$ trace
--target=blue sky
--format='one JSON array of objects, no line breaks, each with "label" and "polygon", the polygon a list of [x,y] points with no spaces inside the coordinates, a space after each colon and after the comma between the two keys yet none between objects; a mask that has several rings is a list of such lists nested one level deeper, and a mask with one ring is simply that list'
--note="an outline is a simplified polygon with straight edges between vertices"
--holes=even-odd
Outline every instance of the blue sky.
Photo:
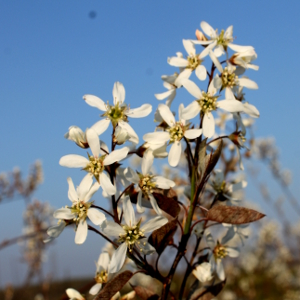
[{"label": "blue sky", "polygon": [[[145,103],[151,103],[155,109],[158,103],[153,94],[164,91],[160,75],[173,73],[175,69],[167,64],[167,57],[172,56],[178,51],[184,52],[182,38],[192,38],[201,21],[205,20],[215,28],[221,29],[233,25],[237,44],[254,46],[258,56],[256,63],[260,66],[259,72],[249,71],[248,76],[259,84],[259,91],[247,91],[247,99],[260,110],[261,117],[256,124],[256,136],[274,136],[281,151],[282,164],[293,171],[294,177],[292,188],[295,195],[299,193],[299,151],[300,103],[298,99],[299,79],[300,20],[298,15],[300,3],[296,0],[285,3],[281,1],[232,1],[226,6],[220,1],[65,1],[0,1],[0,85],[1,171],[7,171],[18,165],[25,174],[30,164],[38,158],[42,161],[46,180],[36,193],[36,198],[49,201],[55,208],[67,204],[67,177],[71,176],[78,185],[83,173],[58,166],[60,156],[70,153],[82,153],[63,137],[69,126],[76,125],[84,129],[97,122],[99,112],[85,104],[81,97],[86,93],[98,95],[104,100],[111,100],[111,91],[115,81],[123,82],[126,90],[126,100],[133,108]],[[90,232],[88,244],[78,247],[73,243],[74,235],[70,230],[52,249],[51,255],[56,257],[59,276],[69,272],[74,276],[78,274],[94,274],[94,263],[102,245]],[[0,240],[20,234],[23,203],[17,201],[1,206],[0,216],[2,229],[4,223],[9,225],[6,230],[1,229]],[[137,120],[131,123],[140,135],[153,130],[152,113],[141,127]],[[18,257],[18,249],[1,252],[0,263],[14,262]],[[0,285],[16,277],[12,271],[0,273]],[[79,259],[88,247],[92,253],[75,265],[68,265],[72,258]],[[59,250],[71,246],[71,251]],[[90,18],[90,12],[94,12],[96,17]]]}]

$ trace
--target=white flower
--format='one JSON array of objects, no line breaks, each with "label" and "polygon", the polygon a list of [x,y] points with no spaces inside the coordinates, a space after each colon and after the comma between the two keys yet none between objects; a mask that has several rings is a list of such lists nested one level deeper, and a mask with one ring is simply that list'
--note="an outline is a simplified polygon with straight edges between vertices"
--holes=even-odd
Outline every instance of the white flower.
[{"label": "white flower", "polygon": [[128,249],[130,253],[132,252],[134,247],[142,253],[147,255],[148,254],[152,254],[155,250],[147,241],[144,234],[155,230],[166,224],[168,220],[161,216],[157,216],[141,226],[141,220],[136,222],[134,209],[130,201],[129,197],[125,197],[123,201],[123,205],[124,219],[126,224],[122,226],[116,223],[111,221],[104,221],[101,227],[103,231],[106,235],[111,236],[118,237],[119,246],[112,256],[111,261],[109,267],[108,273],[115,273],[119,271],[122,267],[124,263]]},{"label": "white flower", "polygon": [[196,54],[196,50],[194,45],[192,41],[183,39],[183,45],[185,49],[188,54],[187,58],[179,57],[180,56],[168,58],[168,63],[172,66],[184,68],[186,69],[181,73],[185,72],[184,75],[180,75],[184,78],[189,78],[192,71],[196,70],[195,71],[196,76],[202,81],[206,79],[207,75],[206,69],[204,65],[202,65],[202,61],[199,56],[199,54]]},{"label": "white flower", "polygon": [[213,277],[211,269],[211,265],[209,263],[205,262],[203,262],[203,263],[199,265],[193,270],[193,274],[199,281],[204,282],[211,280]]},{"label": "white flower", "polygon": [[235,65],[243,67],[245,69],[250,69],[257,70],[260,68],[257,66],[252,64],[251,62],[257,58],[257,55],[254,49],[248,49],[248,50],[241,52],[240,52],[233,54],[229,61],[232,65]]},{"label": "white flower", "polygon": [[161,176],[154,175],[150,174],[150,170],[153,164],[154,157],[152,151],[148,149],[145,152],[142,160],[142,164],[141,168],[143,173],[134,172],[130,167],[126,175],[127,180],[134,183],[138,185],[137,190],[138,190],[137,203],[137,210],[140,214],[145,211],[142,205],[142,199],[149,199],[152,207],[158,215],[163,214],[159,207],[156,200],[152,194],[154,189],[158,188],[163,189],[169,189],[175,186],[174,182]]},{"label": "white flower", "polygon": [[212,252],[209,262],[211,266],[211,270],[212,272],[216,272],[220,280],[225,280],[225,275],[224,268],[222,263],[222,259],[228,256],[231,257],[236,257],[240,254],[238,248],[234,248],[229,245],[228,246],[228,241],[226,236],[222,238],[221,243],[219,241],[215,242],[210,232],[209,234],[209,231],[206,235],[206,242],[210,248],[211,248]]},{"label": "white flower", "polygon": [[211,55],[211,59],[212,57],[213,61],[221,74],[220,73],[220,78],[217,74],[216,76],[217,80],[216,78],[215,87],[218,89],[225,90],[225,98],[228,99],[236,99],[233,93],[239,89],[239,87],[245,87],[249,89],[258,89],[258,85],[256,83],[245,76],[244,76],[240,78],[238,76],[242,68],[238,69],[230,64],[228,66],[223,69],[223,68],[216,58],[212,53]]},{"label": "white flower", "polygon": [[85,299],[77,290],[70,288],[69,287],[66,291],[67,294],[70,300],[85,300]]},{"label": "white flower", "polygon": [[86,239],[88,231],[88,226],[86,220],[87,216],[95,225],[100,225],[105,219],[105,215],[96,208],[90,208],[93,202],[89,202],[94,193],[98,190],[100,186],[98,182],[93,183],[93,178],[91,174],[87,174],[83,179],[75,191],[75,188],[72,180],[69,176],[68,180],[69,188],[68,195],[69,199],[72,203],[72,206],[59,209],[54,212],[54,218],[68,220],[72,220],[76,223],[76,227],[75,244],[82,244]]},{"label": "white flower", "polygon": [[114,105],[104,104],[106,103],[97,96],[89,95],[84,95],[83,98],[89,105],[97,108],[100,110],[105,112],[102,116],[106,118],[100,121],[99,121],[91,127],[96,131],[98,135],[102,134],[108,127],[110,122],[112,123],[113,127],[119,126],[128,132],[128,134],[130,137],[130,141],[137,144],[139,142],[139,138],[133,129],[128,123],[128,117],[135,118],[140,118],[148,116],[152,110],[152,106],[149,104],[145,104],[135,109],[131,109],[124,103],[125,97],[125,89],[122,83],[116,81],[113,88],[113,101]]},{"label": "white flower", "polygon": [[238,200],[233,198],[233,194],[238,191],[246,187],[248,182],[244,180],[243,177],[238,178],[238,179],[231,182],[226,182],[225,180],[224,173],[220,170],[215,170],[214,172],[215,176],[214,177],[209,179],[209,184],[208,188],[215,196],[218,200]]},{"label": "white flower", "polygon": [[127,147],[113,151],[109,154],[101,155],[100,141],[96,132],[92,129],[88,129],[86,132],[86,135],[88,143],[93,155],[91,157],[88,153],[88,159],[80,155],[72,154],[64,156],[60,159],[59,164],[66,167],[73,168],[82,168],[93,175],[99,183],[102,188],[107,194],[112,195],[116,194],[116,189],[109,178],[104,171],[105,170],[105,166],[110,165],[125,158],[128,154],[129,148]]},{"label": "white flower", "polygon": [[202,132],[202,129],[189,129],[189,122],[188,124],[183,116],[182,118],[182,112],[184,108],[182,103],[179,107],[179,121],[176,123],[175,118],[168,106],[164,104],[159,104],[158,109],[160,114],[168,126],[167,131],[150,133],[144,135],[143,139],[150,144],[160,145],[169,141],[169,144],[172,144],[171,148],[169,152],[168,159],[169,164],[174,167],[178,165],[182,149],[181,148],[181,141],[184,137],[188,139],[194,139],[200,136]]},{"label": "white flower", "polygon": [[231,244],[240,242],[244,247],[244,240],[247,239],[251,231],[249,224],[244,224],[236,225],[224,223],[222,225],[228,229],[226,235],[223,237]]},{"label": "white flower", "polygon": [[70,126],[69,129],[69,131],[63,136],[67,139],[74,141],[79,147],[83,148],[87,148],[89,147],[86,139],[86,134],[77,126]]},{"label": "white flower", "polygon": [[242,46],[236,45],[232,43],[233,39],[233,26],[229,26],[226,31],[222,30],[218,35],[218,30],[214,30],[207,22],[203,21],[199,24],[201,28],[208,37],[210,37],[210,41],[196,31],[196,36],[201,38],[199,39],[201,40],[191,41],[196,44],[207,45],[207,47],[202,51],[200,55],[200,59],[208,55],[211,50],[215,48],[214,54],[218,57],[227,52],[227,46],[234,51],[242,52],[254,48],[251,46]]},{"label": "white flower", "polygon": [[95,295],[99,292],[102,287],[102,284],[107,282],[108,278],[108,272],[107,272],[110,259],[109,254],[106,252],[102,252],[104,253],[101,253],[96,264],[96,271],[95,278],[96,284],[90,289],[89,293],[93,295]]},{"label": "white flower", "polygon": [[239,101],[234,98],[224,99],[226,100],[217,101],[218,97],[216,94],[218,90],[219,80],[221,78],[215,77],[211,82],[208,89],[208,92],[201,91],[199,87],[195,83],[188,79],[187,79],[182,82],[183,86],[187,89],[189,93],[193,95],[196,99],[182,111],[182,117],[187,120],[192,119],[200,113],[203,117],[202,130],[203,128],[203,135],[209,138],[213,136],[215,132],[215,123],[212,111],[217,110],[217,108],[223,109],[229,112],[234,112],[243,111],[244,105]]}]

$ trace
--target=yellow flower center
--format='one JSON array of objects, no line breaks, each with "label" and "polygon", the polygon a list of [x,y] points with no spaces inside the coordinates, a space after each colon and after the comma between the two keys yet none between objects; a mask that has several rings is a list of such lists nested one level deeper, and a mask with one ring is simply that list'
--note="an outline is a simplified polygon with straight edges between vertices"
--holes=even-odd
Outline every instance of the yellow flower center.
[{"label": "yellow flower center", "polygon": [[78,201],[77,203],[74,203],[70,209],[72,213],[73,213],[76,215],[73,220],[77,225],[81,219],[85,220],[87,216],[87,212],[90,207],[93,203],[94,202],[88,202],[86,203],[82,201]]},{"label": "yellow flower center", "polygon": [[230,87],[231,88],[237,85],[238,85],[238,76],[235,75],[235,73],[230,73],[227,68],[226,66],[225,68],[221,75],[222,83],[222,88]]},{"label": "yellow flower center", "polygon": [[120,234],[119,237],[119,242],[121,243],[125,242],[126,243],[130,253],[132,251],[135,244],[136,243],[140,243],[138,240],[144,237],[144,232],[139,228],[140,226],[141,221],[139,221],[138,224],[131,227],[127,225],[123,225],[122,228],[124,229],[125,233],[126,234]]},{"label": "yellow flower center", "polygon": [[86,171],[93,174],[97,181],[99,181],[99,176],[103,171],[105,167],[103,162],[105,158],[106,155],[100,156],[102,157],[97,157],[91,156],[88,154],[89,159],[89,163],[87,165],[84,169]]},{"label": "yellow flower center", "polygon": [[140,178],[139,186],[143,194],[147,195],[149,193],[153,193],[153,190],[156,186],[157,185],[150,180],[152,180],[154,176],[152,175],[146,175],[138,174]]},{"label": "yellow flower center", "polygon": [[126,114],[125,113],[126,109],[127,111],[127,106],[124,104],[120,105],[119,102],[114,106],[110,106],[112,105],[107,104],[107,111],[101,116],[107,117],[111,120],[113,127],[116,127],[119,121],[123,121],[128,122],[128,119]]},{"label": "yellow flower center", "polygon": [[216,103],[219,96],[211,96],[210,93],[205,93],[207,92],[202,91],[202,98],[197,101],[199,104],[201,108],[201,112],[204,114],[208,113],[217,109],[217,103]]},{"label": "yellow flower center", "polygon": [[226,247],[223,246],[218,243],[216,247],[214,248],[213,253],[213,254],[216,260],[218,259],[222,259],[225,258],[228,254],[227,249],[226,251]]},{"label": "yellow flower center", "polygon": [[194,70],[204,61],[200,59],[199,59],[198,55],[193,55],[195,56],[189,56],[187,57],[188,63],[187,69],[188,68]]},{"label": "yellow flower center", "polygon": [[97,283],[106,283],[108,279],[108,275],[106,271],[102,270],[101,272],[97,272],[96,276],[94,277],[96,278],[94,278]]},{"label": "yellow flower center", "polygon": [[181,122],[176,122],[176,124],[174,126],[167,129],[165,129],[169,132],[170,136],[170,143],[174,143],[175,141],[179,141],[184,137],[184,133],[189,126],[189,125],[184,126]]}]

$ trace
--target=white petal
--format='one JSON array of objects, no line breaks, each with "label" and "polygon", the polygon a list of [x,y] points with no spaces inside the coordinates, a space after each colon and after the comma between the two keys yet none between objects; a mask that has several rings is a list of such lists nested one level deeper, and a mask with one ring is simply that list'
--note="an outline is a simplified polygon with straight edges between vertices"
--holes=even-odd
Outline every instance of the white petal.
[{"label": "white petal", "polygon": [[89,162],[90,161],[86,158],[80,155],[73,154],[62,156],[59,162],[60,165],[63,166],[71,168],[85,168]]},{"label": "white petal", "polygon": [[200,88],[192,81],[188,79],[184,80],[182,80],[182,84],[192,96],[194,96],[197,100],[202,98],[202,94]]},{"label": "white petal", "polygon": [[136,133],[131,126],[127,123],[123,121],[119,121],[118,123],[118,127],[119,126],[126,130],[128,133],[130,137],[129,141],[130,141],[136,144],[139,142],[139,138]]},{"label": "white petal", "polygon": [[137,200],[136,209],[137,207],[137,211],[138,213],[142,213],[146,210],[142,207],[142,192],[141,189],[138,193]]},{"label": "white petal", "polygon": [[170,127],[174,126],[175,122],[175,118],[170,109],[167,105],[163,104],[159,104],[158,106],[158,110],[161,116],[164,120]]},{"label": "white petal", "polygon": [[228,256],[233,257],[238,257],[239,255],[239,250],[235,248],[227,247],[226,246],[226,250],[228,254]]},{"label": "white petal", "polygon": [[87,214],[87,215],[92,222],[93,224],[98,225],[102,224],[105,219],[106,219],[104,214],[97,209],[95,208],[89,208]]},{"label": "white petal", "polygon": [[177,77],[174,83],[177,87],[181,87],[182,86],[181,82],[183,81],[181,80],[188,79],[192,73],[192,70],[187,68],[182,71],[181,72]]},{"label": "white petal", "polygon": [[126,196],[124,200],[123,198],[123,203],[124,219],[126,223],[129,227],[134,227],[132,226],[136,225],[135,214],[132,204],[130,200],[129,196]]},{"label": "white petal", "polygon": [[232,100],[236,100],[236,99],[231,88],[227,87],[225,89],[225,99]]},{"label": "white petal", "polygon": [[105,102],[103,100],[96,96],[87,94],[88,95],[84,95],[83,98],[86,102],[88,104],[93,107],[95,107],[102,111],[106,111],[107,110]]},{"label": "white petal", "polygon": [[122,83],[118,82],[116,82],[114,83],[113,92],[113,99],[115,106],[117,103],[122,104],[124,102],[125,98],[125,89]]},{"label": "white petal", "polygon": [[93,175],[89,173],[82,179],[82,180],[80,184],[77,188],[78,197],[80,201],[83,201],[85,198],[87,194],[91,188],[91,187],[93,183]]},{"label": "white petal", "polygon": [[115,273],[119,271],[122,268],[126,258],[127,251],[127,247],[126,243],[122,243],[115,251],[112,256],[111,261],[109,267],[108,273]]},{"label": "white petal", "polygon": [[210,52],[209,55],[211,59],[217,68],[220,73],[224,72],[223,71],[223,69],[218,59],[213,52]]},{"label": "white petal", "polygon": [[210,45],[206,46],[206,48],[204,48],[204,49],[201,53],[200,52],[199,59],[202,59],[208,55],[217,44],[217,41],[213,41]]},{"label": "white petal", "polygon": [[96,131],[90,128],[91,129],[87,129],[86,133],[86,137],[91,150],[94,157],[99,157],[100,155],[100,141],[98,135]]},{"label": "white petal", "polygon": [[154,132],[152,133],[148,133],[143,136],[143,138],[146,142],[156,144],[162,144],[166,142],[170,139],[170,136],[168,132]]},{"label": "white petal", "polygon": [[97,182],[95,182],[92,186],[88,192],[85,196],[83,200],[84,202],[88,202],[95,193],[96,192],[97,192],[100,187],[100,184]]},{"label": "white petal", "polygon": [[188,129],[190,130],[186,130],[184,133],[184,136],[189,139],[194,139],[198,137],[202,134],[202,129]]},{"label": "white petal", "polygon": [[106,174],[105,172],[102,172],[99,177],[100,181],[100,184],[103,190],[109,195],[115,195],[116,191],[116,187],[114,186],[109,178]]},{"label": "white petal", "polygon": [[255,49],[251,46],[243,46],[237,45],[230,43],[229,42],[228,47],[234,51],[239,52],[243,52],[245,51]]},{"label": "white petal", "polygon": [[199,114],[200,112],[200,106],[197,101],[193,101],[191,104],[184,108],[184,110],[182,112],[182,118],[185,120],[189,120],[193,118]]},{"label": "white petal", "polygon": [[126,115],[132,118],[140,118],[148,116],[151,112],[152,110],[152,106],[149,104],[144,104],[138,108],[132,109],[131,108],[127,114],[126,112]]},{"label": "white petal", "polygon": [[57,210],[53,213],[54,218],[59,219],[64,219],[69,220],[74,218],[75,216],[75,214],[71,212],[72,211],[68,208],[61,208]]},{"label": "white petal", "polygon": [[94,295],[98,294],[98,293],[100,290],[102,286],[102,284],[100,283],[96,283],[96,284],[92,286],[93,287],[89,290],[89,294]]},{"label": "white petal", "polygon": [[110,120],[108,118],[104,118],[106,119],[103,119],[94,124],[90,129],[96,130],[94,131],[98,134],[96,135],[101,135],[102,133],[106,131],[110,123]]},{"label": "white petal", "polygon": [[78,200],[78,195],[75,189],[72,179],[69,177],[68,176],[67,180],[69,187],[68,194],[68,198],[73,202],[77,202]]},{"label": "white petal", "polygon": [[125,172],[125,177],[128,181],[138,184],[140,180],[139,177],[135,171],[134,171],[129,167],[128,166],[126,173]]},{"label": "white petal", "polygon": [[169,164],[173,167],[176,167],[178,164],[180,159],[181,151],[181,143],[179,141],[175,141],[172,145],[168,156],[168,160]]},{"label": "white petal", "polygon": [[195,70],[195,73],[199,80],[204,81],[206,79],[207,75],[206,69],[203,65],[199,65]]},{"label": "white petal", "polygon": [[112,221],[108,221],[106,220],[101,224],[101,228],[103,232],[103,233],[109,236],[115,237],[119,237],[121,235],[119,234],[124,234],[126,233],[122,227],[118,224]]},{"label": "white petal", "polygon": [[208,93],[212,96],[214,96],[217,92],[218,89],[222,86],[222,82],[221,78],[217,77],[215,77],[211,82],[208,89]]},{"label": "white petal", "polygon": [[217,36],[216,33],[216,32],[207,22],[203,21],[200,24],[200,26],[204,33],[208,36],[212,38],[215,38]]},{"label": "white petal", "polygon": [[172,66],[179,67],[184,67],[188,66],[188,61],[186,59],[177,57],[172,57],[168,59],[168,63]]},{"label": "white petal", "polygon": [[162,100],[166,98],[171,94],[174,93],[174,89],[167,91],[163,93],[153,95],[158,99],[156,100]]},{"label": "white petal", "polygon": [[47,233],[51,238],[57,238],[59,236],[66,226],[66,222],[62,221],[60,221],[59,224],[52,226],[48,228]]},{"label": "white petal", "polygon": [[143,175],[147,175],[149,173],[150,169],[152,166],[154,159],[153,152],[149,149],[145,151],[143,156],[141,168],[142,169],[142,173]]},{"label": "white petal", "polygon": [[151,219],[139,228],[142,230],[146,233],[149,232],[151,232],[161,227],[167,223],[168,221],[168,219],[162,216],[156,216],[156,217]]},{"label": "white petal", "polygon": [[208,113],[204,115],[203,122],[203,135],[206,137],[210,138],[214,135],[215,131],[215,125],[214,118],[212,114],[213,113]]},{"label": "white petal", "polygon": [[80,220],[76,230],[75,241],[76,244],[81,244],[85,242],[88,232],[88,226],[86,220]]},{"label": "white petal", "polygon": [[239,85],[245,87],[249,89],[258,89],[258,87],[257,83],[256,83],[253,81],[247,78],[239,78]]},{"label": "white petal", "polygon": [[155,176],[152,181],[155,183],[158,188],[164,189],[168,189],[175,186],[175,182],[166,178],[165,178],[161,176]]},{"label": "white petal", "polygon": [[194,56],[196,53],[195,47],[193,43],[189,40],[187,40],[183,39],[183,45],[185,49],[189,56]]},{"label": "white petal", "polygon": [[136,245],[139,249],[141,253],[141,254],[146,255],[148,255],[154,253],[156,251],[154,247],[148,243],[147,238],[142,238],[144,239],[140,239]]},{"label": "white petal", "polygon": [[230,100],[222,100],[217,102],[217,107],[225,110],[229,112],[240,112],[244,110],[244,104],[241,102],[237,100],[233,100],[234,99]]},{"label": "white petal", "polygon": [[245,104],[244,102],[244,109],[243,111],[250,116],[254,118],[258,118],[260,115],[259,111],[258,110],[255,106],[250,104],[246,102]]},{"label": "white petal", "polygon": [[83,300],[84,300],[84,298],[79,292],[74,289],[70,288],[69,287],[66,291],[67,294],[70,299]]},{"label": "white petal", "polygon": [[106,271],[110,261],[110,257],[108,253],[109,252],[104,252],[100,254],[98,259],[97,266],[99,267],[98,270],[99,271],[105,270]]},{"label": "white petal", "polygon": [[154,210],[158,215],[162,215],[162,212],[158,205],[156,200],[153,196],[152,194],[148,194],[148,196],[150,200],[151,205]]},{"label": "white petal", "polygon": [[225,273],[223,265],[221,260],[217,260],[216,263],[216,271],[220,280],[223,281],[225,280]]},{"label": "white petal", "polygon": [[123,148],[112,151],[109,155],[106,156],[103,162],[105,166],[108,165],[110,165],[116,162],[118,162],[124,159],[127,155],[129,151],[129,148],[127,147],[123,147]]}]

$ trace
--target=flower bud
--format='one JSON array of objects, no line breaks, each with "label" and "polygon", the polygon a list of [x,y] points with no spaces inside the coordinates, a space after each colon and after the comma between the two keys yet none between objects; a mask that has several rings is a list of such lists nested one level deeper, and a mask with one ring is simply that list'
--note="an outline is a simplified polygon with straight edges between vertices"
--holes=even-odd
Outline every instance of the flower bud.
[{"label": "flower bud", "polygon": [[69,127],[69,130],[64,136],[66,139],[74,141],[78,146],[85,149],[85,148],[89,148],[89,146],[86,139],[86,134],[77,126],[73,126]]},{"label": "flower bud", "polygon": [[129,138],[130,140],[130,136],[129,136],[127,131],[123,128],[119,126],[117,126],[114,133],[114,142],[115,142],[119,145],[124,144]]}]

